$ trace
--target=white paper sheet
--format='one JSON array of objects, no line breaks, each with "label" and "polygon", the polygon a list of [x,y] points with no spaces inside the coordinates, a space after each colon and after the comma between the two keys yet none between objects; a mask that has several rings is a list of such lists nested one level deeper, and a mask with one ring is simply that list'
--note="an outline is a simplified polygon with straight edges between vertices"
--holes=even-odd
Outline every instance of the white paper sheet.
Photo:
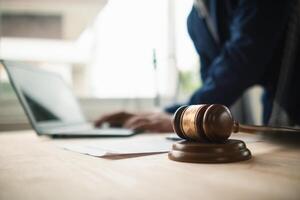
[{"label": "white paper sheet", "polygon": [[[64,149],[80,153],[98,157],[114,156],[123,155],[145,154],[156,153],[162,153],[170,151],[173,143],[178,141],[178,137],[174,134],[167,135],[163,134],[158,135],[156,134],[151,134],[147,135],[140,135],[127,138],[106,139],[102,138],[97,139],[97,138],[86,140],[78,140],[66,141],[57,145]],[[232,139],[240,139],[247,143],[257,142],[261,139],[258,136],[242,134],[233,134]]]},{"label": "white paper sheet", "polygon": [[100,157],[116,155],[142,154],[153,153],[159,153],[168,152],[171,148],[174,141],[167,140],[164,135],[163,137],[140,137],[128,139],[105,140],[98,139],[93,142],[82,141],[82,142],[68,142],[58,145],[62,148],[72,151],[93,156]]}]

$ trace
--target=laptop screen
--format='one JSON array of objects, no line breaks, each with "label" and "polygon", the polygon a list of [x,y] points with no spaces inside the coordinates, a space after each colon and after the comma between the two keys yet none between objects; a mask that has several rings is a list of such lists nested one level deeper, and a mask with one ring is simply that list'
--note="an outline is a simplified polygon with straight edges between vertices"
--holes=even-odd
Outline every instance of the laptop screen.
[{"label": "laptop screen", "polygon": [[70,89],[61,78],[61,77],[56,74],[50,72],[46,72],[33,67],[21,66],[16,66],[17,64],[5,62],[8,72],[16,90],[21,100],[26,110],[29,114],[31,118],[33,117],[35,122],[53,122],[72,123],[81,122],[85,121],[78,104]]}]

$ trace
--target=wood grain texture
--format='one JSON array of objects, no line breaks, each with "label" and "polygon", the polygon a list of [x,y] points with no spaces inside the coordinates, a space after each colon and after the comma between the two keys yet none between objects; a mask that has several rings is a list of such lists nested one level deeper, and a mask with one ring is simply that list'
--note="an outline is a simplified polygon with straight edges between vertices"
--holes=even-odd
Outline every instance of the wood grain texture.
[{"label": "wood grain texture", "polygon": [[37,137],[32,131],[27,132],[5,133],[0,134],[0,200],[55,199],[139,199],[170,199],[174,200],[179,199],[266,199],[300,199],[300,145],[287,146],[266,142],[256,136],[237,135],[238,139],[244,138],[248,147],[252,152],[253,158],[246,162],[223,164],[198,164],[174,162],[168,159],[166,154],[160,154],[124,159],[105,159],[83,155],[61,149],[56,145],[66,140],[54,140],[43,137]]}]

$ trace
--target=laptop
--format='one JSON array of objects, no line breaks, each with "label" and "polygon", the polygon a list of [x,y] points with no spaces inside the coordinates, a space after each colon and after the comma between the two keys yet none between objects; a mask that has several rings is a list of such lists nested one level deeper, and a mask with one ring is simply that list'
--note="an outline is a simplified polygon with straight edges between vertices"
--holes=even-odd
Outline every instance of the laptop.
[{"label": "laptop", "polygon": [[40,135],[45,135],[67,137],[89,137],[93,136],[112,137],[130,136],[136,133],[132,130],[121,128],[96,128],[86,120],[76,99],[71,90],[59,75],[54,73],[42,70],[35,67],[29,66],[14,62],[6,61],[0,61],[6,70],[8,74],[11,83],[24,110],[34,130]]}]

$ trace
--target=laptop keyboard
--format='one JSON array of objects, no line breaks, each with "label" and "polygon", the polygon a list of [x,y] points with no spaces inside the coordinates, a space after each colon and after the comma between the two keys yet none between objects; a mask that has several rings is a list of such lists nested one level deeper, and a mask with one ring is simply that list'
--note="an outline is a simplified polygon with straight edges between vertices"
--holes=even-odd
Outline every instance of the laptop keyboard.
[{"label": "laptop keyboard", "polygon": [[101,134],[106,135],[128,135],[133,133],[133,131],[128,129],[120,128],[100,128],[98,129],[93,129],[81,131],[78,131],[78,133],[82,133],[90,135],[103,135]]}]

